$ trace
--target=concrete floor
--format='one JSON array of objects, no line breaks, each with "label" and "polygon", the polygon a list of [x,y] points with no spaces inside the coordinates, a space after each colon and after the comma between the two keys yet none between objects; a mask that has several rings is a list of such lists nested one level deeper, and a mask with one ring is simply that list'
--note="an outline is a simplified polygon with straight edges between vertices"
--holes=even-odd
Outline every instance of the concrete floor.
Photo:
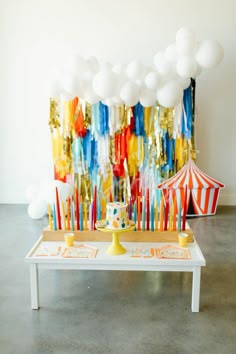
[{"label": "concrete floor", "polygon": [[32,311],[30,305],[29,265],[24,264],[24,257],[38,238],[42,229],[48,224],[46,218],[36,221],[28,218],[26,205],[0,205],[0,214],[1,245],[0,252],[0,354],[72,353],[91,354],[178,354],[236,353],[236,284],[235,241],[236,231],[236,207],[218,207],[217,216],[188,219],[207,262],[207,266],[202,269],[201,296],[201,313],[191,313],[191,273],[185,273],[77,271],[40,270],[41,291],[40,295],[41,307],[40,311]]}]

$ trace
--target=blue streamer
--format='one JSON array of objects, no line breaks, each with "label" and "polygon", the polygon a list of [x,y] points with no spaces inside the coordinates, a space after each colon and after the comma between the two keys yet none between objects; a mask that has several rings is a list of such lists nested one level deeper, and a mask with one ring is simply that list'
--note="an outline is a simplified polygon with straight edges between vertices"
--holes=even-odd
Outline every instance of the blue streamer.
[{"label": "blue streamer", "polygon": [[[191,139],[192,121],[192,100],[191,89],[191,85],[186,89],[184,90],[183,103],[183,108],[182,125],[182,133],[187,140]],[[185,113],[186,117],[185,119],[184,115]]]},{"label": "blue streamer", "polygon": [[135,129],[135,135],[138,136],[142,135],[143,136],[145,135],[144,126],[144,110],[143,106],[139,103],[134,106],[134,111]]},{"label": "blue streamer", "polygon": [[99,104],[99,134],[102,136],[106,135],[109,131],[109,125],[108,121],[109,115],[108,106],[104,105],[101,101]]}]

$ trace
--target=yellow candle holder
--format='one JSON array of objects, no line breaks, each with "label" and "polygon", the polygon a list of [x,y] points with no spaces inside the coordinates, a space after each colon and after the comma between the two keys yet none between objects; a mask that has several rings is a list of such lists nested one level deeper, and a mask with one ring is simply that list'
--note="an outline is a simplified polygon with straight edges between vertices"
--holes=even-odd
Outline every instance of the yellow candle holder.
[{"label": "yellow candle holder", "polygon": [[[120,244],[119,235],[121,233],[128,232],[134,229],[135,228],[135,224],[133,222],[130,226],[124,229],[117,229],[119,230],[110,229],[106,227],[100,227],[96,226],[96,229],[103,232],[108,232],[112,233],[112,242],[111,244],[106,251],[107,254],[112,255],[120,255],[126,253],[126,249]],[[105,223],[105,220],[101,220],[98,222]]]}]

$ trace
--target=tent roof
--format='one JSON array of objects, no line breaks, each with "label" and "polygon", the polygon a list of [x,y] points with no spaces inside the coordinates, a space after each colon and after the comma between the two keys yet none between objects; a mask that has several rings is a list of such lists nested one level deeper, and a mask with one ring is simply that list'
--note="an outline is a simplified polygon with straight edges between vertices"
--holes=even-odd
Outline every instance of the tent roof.
[{"label": "tent roof", "polygon": [[177,174],[165,181],[159,184],[158,187],[160,189],[179,189],[183,188],[187,185],[189,189],[193,189],[214,188],[223,188],[225,185],[212,178],[200,170],[193,161],[194,160],[190,159],[188,161]]}]

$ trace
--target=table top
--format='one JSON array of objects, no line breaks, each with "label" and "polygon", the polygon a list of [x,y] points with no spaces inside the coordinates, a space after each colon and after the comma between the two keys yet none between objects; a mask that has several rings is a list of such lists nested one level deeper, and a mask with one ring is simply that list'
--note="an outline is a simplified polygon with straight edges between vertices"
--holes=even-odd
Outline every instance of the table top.
[{"label": "table top", "polygon": [[37,250],[41,247],[51,247],[56,248],[61,245],[62,249],[66,248],[65,243],[61,241],[44,241],[42,235],[25,258],[25,263],[32,263],[44,265],[55,264],[63,266],[66,265],[78,265],[85,269],[137,269],[139,268],[144,270],[147,268],[151,269],[159,266],[184,267],[205,266],[206,262],[200,248],[195,239],[193,243],[188,243],[187,247],[189,250],[191,255],[191,259],[162,259],[154,257],[150,258],[138,257],[131,257],[131,253],[132,249],[137,248],[147,249],[152,248],[158,248],[167,245],[179,246],[177,243],[133,242],[122,242],[122,246],[128,251],[121,255],[112,256],[107,254],[106,250],[111,243],[109,242],[75,242],[74,245],[84,244],[95,247],[99,250],[95,258],[65,258],[61,256],[36,256]]}]

